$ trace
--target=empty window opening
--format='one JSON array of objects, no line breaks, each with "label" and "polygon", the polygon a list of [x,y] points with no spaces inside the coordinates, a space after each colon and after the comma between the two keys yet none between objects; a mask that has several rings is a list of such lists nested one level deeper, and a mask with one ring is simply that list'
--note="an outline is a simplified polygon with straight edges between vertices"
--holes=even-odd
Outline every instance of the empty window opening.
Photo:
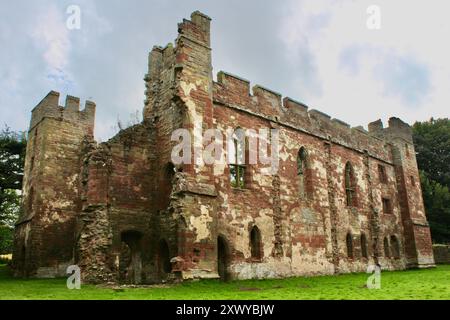
[{"label": "empty window opening", "polygon": [[393,213],[392,212],[392,204],[390,199],[388,198],[382,198],[383,212],[389,214]]},{"label": "empty window opening", "polygon": [[246,173],[245,156],[245,149],[246,143],[245,134],[242,129],[239,128],[235,130],[232,141],[232,145],[229,149],[230,154],[229,159],[230,163],[229,167],[230,171],[230,183],[232,187],[237,188],[243,189],[245,186],[245,177]]},{"label": "empty window opening", "polygon": [[390,254],[389,241],[387,237],[385,237],[384,240],[384,253],[385,257],[389,258],[390,256]]},{"label": "empty window opening", "polygon": [[378,165],[379,181],[384,184],[387,183],[387,177],[386,170],[385,166],[381,165]]},{"label": "empty window opening", "polygon": [[347,253],[348,258],[353,258],[354,254],[353,253],[353,241],[351,233],[348,233],[346,237],[346,241]]},{"label": "empty window opening", "polygon": [[392,235],[390,239],[391,249],[392,256],[397,259],[400,258],[400,247],[399,242],[396,236],[394,235]]},{"label": "empty window opening", "polygon": [[368,252],[367,241],[366,237],[364,233],[361,234],[361,240],[360,238],[361,244],[361,256],[364,258],[368,258]]},{"label": "empty window opening", "polygon": [[262,258],[263,254],[262,246],[261,235],[260,231],[257,226],[254,226],[251,231],[250,234],[251,258],[259,260]]},{"label": "empty window opening", "polygon": [[353,168],[350,162],[347,162],[345,168],[345,184],[346,198],[346,202],[347,206],[349,206],[356,207],[357,203],[356,194],[356,188],[355,184],[356,184],[354,172]]},{"label": "empty window opening", "polygon": [[301,147],[298,153],[297,158],[297,171],[298,187],[299,197],[304,199],[306,198],[310,198],[311,193],[311,189],[308,168],[308,157],[306,149],[303,147]]}]

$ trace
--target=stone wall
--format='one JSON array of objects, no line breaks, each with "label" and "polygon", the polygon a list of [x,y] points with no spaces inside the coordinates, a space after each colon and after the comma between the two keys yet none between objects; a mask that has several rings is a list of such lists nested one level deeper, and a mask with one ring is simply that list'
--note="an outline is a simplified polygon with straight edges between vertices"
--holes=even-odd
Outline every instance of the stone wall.
[{"label": "stone wall", "polygon": [[435,263],[440,264],[450,264],[450,245],[446,245],[437,244],[433,245],[433,251]]},{"label": "stone wall", "polygon": [[67,95],[65,107],[59,106],[59,93],[51,91],[33,110],[29,131],[24,171],[22,213],[16,225],[14,260],[14,265],[17,275],[25,275],[43,277],[61,276],[65,274],[67,265],[72,264],[75,241],[75,232],[77,215],[81,209],[79,182],[80,154],[83,138],[92,136],[94,125],[95,103],[87,101],[84,110],[79,111],[79,99]]},{"label": "stone wall", "polygon": [[[266,278],[365,271],[368,265],[379,263],[384,269],[403,269],[407,267],[428,267],[434,264],[429,229],[424,211],[414,150],[409,126],[396,118],[391,118],[386,129],[379,120],[369,124],[369,132],[360,127],[351,128],[348,124],[271,90],[256,84],[250,93],[250,81],[225,72],[218,72],[217,82],[213,82],[210,41],[210,18],[198,11],[178,25],[178,36],[174,43],[163,47],[155,46],[149,54],[148,72],[144,78],[146,89],[142,123],[123,130],[107,142],[98,145],[92,138],[94,105],[88,101],[84,111],[78,111],[79,99],[68,96],[65,109],[58,105],[58,94],[52,92],[33,110],[24,179],[24,214],[17,225],[15,262],[18,275],[60,275],[69,262],[81,266],[83,280],[89,282],[109,282],[150,283],[169,279],[218,278]],[[249,144],[245,145],[244,187],[233,186],[230,179],[230,166],[225,163],[229,149],[226,134],[238,128],[245,130],[276,129],[279,137],[278,170],[270,171],[267,164],[249,162]],[[224,139],[220,162],[210,165],[202,162],[201,156],[208,141],[203,141],[203,135],[207,129],[219,129]],[[192,143],[188,153],[189,163],[172,163],[174,147],[179,143],[180,136],[171,136],[179,128],[188,130]],[[302,168],[298,167],[300,153]]]}]

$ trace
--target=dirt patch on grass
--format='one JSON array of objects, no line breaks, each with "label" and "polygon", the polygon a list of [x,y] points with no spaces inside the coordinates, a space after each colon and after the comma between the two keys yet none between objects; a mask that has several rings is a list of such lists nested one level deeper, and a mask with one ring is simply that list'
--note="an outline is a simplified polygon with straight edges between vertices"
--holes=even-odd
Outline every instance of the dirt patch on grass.
[{"label": "dirt patch on grass", "polygon": [[262,290],[261,288],[251,287],[241,287],[240,286],[239,291],[258,291]]}]

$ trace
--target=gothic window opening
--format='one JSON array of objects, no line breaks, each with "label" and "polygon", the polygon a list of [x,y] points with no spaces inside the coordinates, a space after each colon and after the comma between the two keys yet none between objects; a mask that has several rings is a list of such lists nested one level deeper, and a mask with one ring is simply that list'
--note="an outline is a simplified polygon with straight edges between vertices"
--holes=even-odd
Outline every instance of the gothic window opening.
[{"label": "gothic window opening", "polygon": [[353,250],[353,241],[351,233],[348,233],[346,237],[346,241],[347,253],[348,258],[353,258],[354,255]]},{"label": "gothic window opening", "polygon": [[250,236],[251,256],[252,259],[257,260],[261,260],[263,255],[262,243],[261,234],[259,229],[256,225],[251,229]]},{"label": "gothic window opening", "polygon": [[400,258],[400,249],[399,242],[396,236],[394,235],[392,235],[390,239],[391,249],[392,256],[397,259]]},{"label": "gothic window opening", "polygon": [[355,180],[354,171],[352,166],[350,162],[347,162],[345,168],[345,184],[346,198],[346,202],[347,206],[354,207],[357,205]]},{"label": "gothic window opening", "polygon": [[232,144],[231,148],[229,148],[230,156],[230,163],[229,167],[230,171],[230,183],[232,187],[236,188],[241,189],[245,188],[246,164],[245,166],[245,151],[246,143],[245,134],[242,129],[238,128],[233,135]]},{"label": "gothic window opening", "polygon": [[378,165],[379,181],[384,184],[387,183],[387,176],[385,166],[381,165]]},{"label": "gothic window opening", "polygon": [[310,193],[310,189],[308,175],[308,170],[307,172],[308,167],[307,150],[303,147],[301,147],[298,153],[297,158],[297,168],[298,186],[298,190],[300,198],[309,198]]},{"label": "gothic window opening", "polygon": [[392,207],[391,200],[388,198],[382,198],[383,212],[387,214],[391,214],[392,212]]},{"label": "gothic window opening", "polygon": [[361,233],[361,239],[360,237],[361,245],[361,256],[364,258],[368,258],[367,240],[367,239],[364,233]]},{"label": "gothic window opening", "polygon": [[385,237],[384,240],[384,253],[385,257],[389,258],[390,256],[390,254],[389,241],[387,237]]}]

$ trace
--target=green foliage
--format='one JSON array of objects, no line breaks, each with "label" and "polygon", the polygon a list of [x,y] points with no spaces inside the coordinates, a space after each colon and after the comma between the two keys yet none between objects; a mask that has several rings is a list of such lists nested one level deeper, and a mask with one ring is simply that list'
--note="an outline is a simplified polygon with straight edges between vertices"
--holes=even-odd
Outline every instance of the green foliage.
[{"label": "green foliage", "polygon": [[413,126],[413,135],[417,161],[419,168],[427,173],[428,178],[450,188],[450,121],[448,118],[440,119],[435,119],[431,118],[429,121],[423,122],[416,122]]},{"label": "green foliage", "polygon": [[13,252],[13,241],[14,229],[8,226],[2,225],[0,225],[0,254],[9,254]]},{"label": "green foliage", "polygon": [[424,122],[416,122],[413,127],[413,134],[418,166],[420,170],[420,176],[424,202],[425,207],[430,225],[433,242],[438,243],[450,243],[450,142],[450,119],[435,119]]},{"label": "green foliage", "polygon": [[0,134],[0,192],[7,189],[21,190],[22,186],[23,172],[25,158],[26,142],[24,135],[11,131],[10,127],[5,127]]},{"label": "green foliage", "polygon": [[0,203],[0,225],[9,226],[7,227],[14,228],[15,223],[19,217],[20,209],[21,196],[18,190],[8,189],[3,191],[2,196],[2,200]]},{"label": "green foliage", "polygon": [[179,284],[133,288],[128,287],[115,290],[111,288],[82,284],[80,290],[68,290],[66,286],[66,279],[33,279],[29,280],[13,278],[7,272],[6,268],[0,266],[0,299],[19,299],[108,300],[128,300],[132,299],[141,300],[162,300],[166,299],[177,300],[198,300],[211,299],[228,300],[232,299],[241,300],[253,299],[262,300],[272,299],[277,300],[309,300],[332,299],[336,300],[349,299],[389,300],[400,299],[404,300],[419,299],[435,299],[450,300],[450,265],[443,265],[432,269],[425,269],[389,272],[384,270],[381,274],[381,289],[366,289],[367,278],[371,275],[365,273],[349,274],[334,276],[300,277],[281,279],[251,280],[224,282],[216,280],[204,280],[196,282],[187,282]]},{"label": "green foliage", "polygon": [[450,193],[447,186],[443,186],[439,183],[428,178],[427,173],[420,171],[420,175],[423,197],[428,219],[430,225],[433,241],[436,243],[450,243]]},{"label": "green foliage", "polygon": [[22,187],[23,172],[26,147],[26,140],[24,136],[12,131],[6,126],[0,133],[0,253],[12,253],[13,232],[14,224],[18,219],[20,208],[20,191]]}]

